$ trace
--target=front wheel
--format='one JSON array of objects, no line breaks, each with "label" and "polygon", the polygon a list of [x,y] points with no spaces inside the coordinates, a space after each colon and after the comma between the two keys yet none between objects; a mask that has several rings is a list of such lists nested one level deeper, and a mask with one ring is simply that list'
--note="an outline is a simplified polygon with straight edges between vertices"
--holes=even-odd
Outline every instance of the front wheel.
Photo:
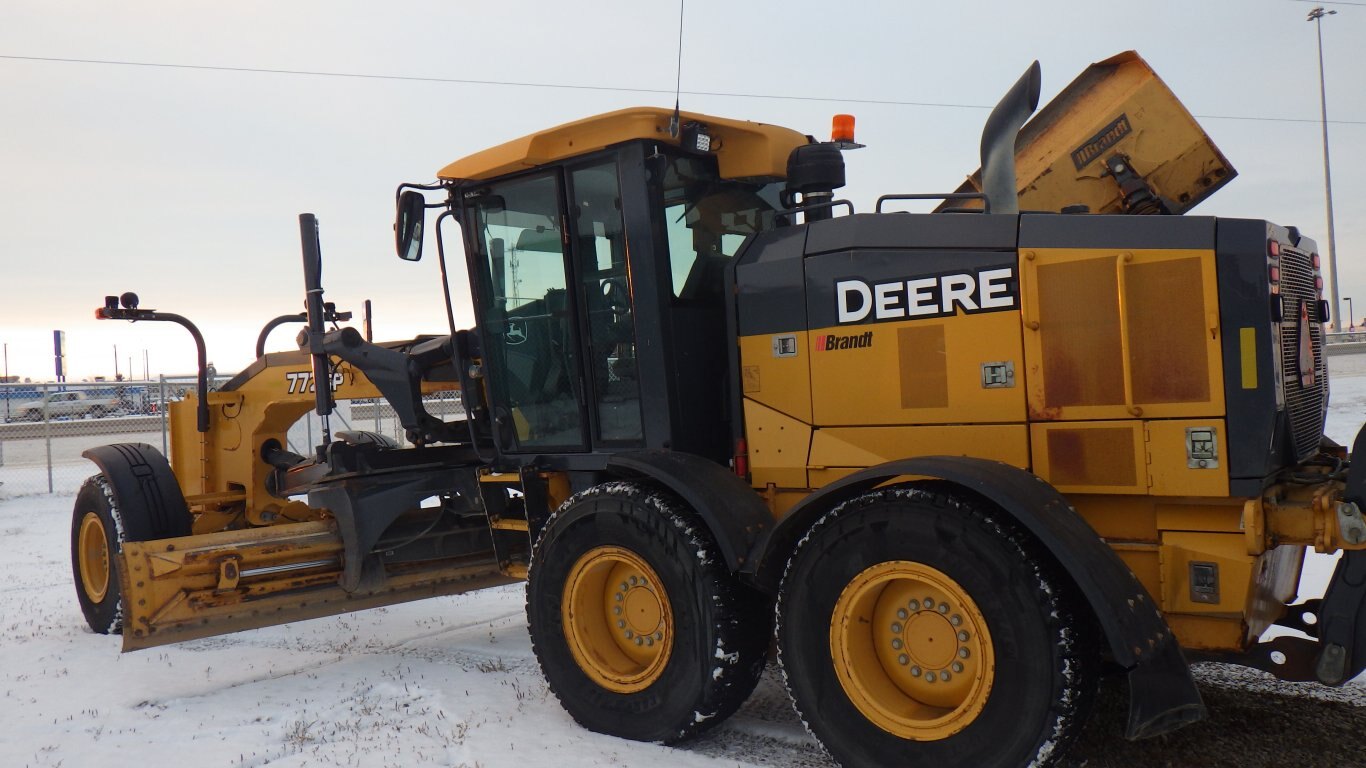
[{"label": "front wheel", "polygon": [[931,491],[904,487],[874,491],[846,503],[824,516],[791,557],[779,592],[779,659],[794,703],[814,734],[842,765],[1047,766],[1059,759],[1083,723],[1095,683],[1097,656],[1085,628],[1089,618],[1072,614],[1071,587],[1029,537],[988,517],[993,510]]},{"label": "front wheel", "polygon": [[73,574],[79,603],[90,629],[99,634],[119,634],[122,630],[121,589],[118,576],[117,555],[121,550],[124,526],[122,513],[116,503],[109,482],[102,474],[88,479],[79,490],[73,512],[71,539]]},{"label": "front wheel", "polygon": [[158,490],[153,487],[120,502],[116,497],[113,484],[105,474],[98,474],[87,479],[77,493],[73,510],[71,533],[71,561],[78,602],[90,628],[98,634],[120,634],[123,628],[122,593],[119,559],[124,543],[185,536],[192,532],[192,518],[182,502],[177,505],[163,495],[152,496]]},{"label": "front wheel", "polygon": [[571,498],[551,517],[535,547],[527,587],[527,614],[534,651],[552,691],[575,720],[591,730],[628,739],[672,743],[715,725],[733,713],[752,691],[763,669],[770,630],[768,605],[761,595],[739,583],[729,571],[710,532],[678,497],[644,483],[614,482],[590,489]]}]

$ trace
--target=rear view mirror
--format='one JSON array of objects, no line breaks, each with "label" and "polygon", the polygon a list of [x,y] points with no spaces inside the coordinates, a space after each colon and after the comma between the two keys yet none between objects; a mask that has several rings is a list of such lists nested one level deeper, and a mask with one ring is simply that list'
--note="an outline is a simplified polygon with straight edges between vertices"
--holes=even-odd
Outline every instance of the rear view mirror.
[{"label": "rear view mirror", "polygon": [[402,259],[410,261],[421,260],[423,232],[425,220],[425,199],[421,192],[409,189],[402,192],[398,197],[395,225],[394,224],[397,254]]}]

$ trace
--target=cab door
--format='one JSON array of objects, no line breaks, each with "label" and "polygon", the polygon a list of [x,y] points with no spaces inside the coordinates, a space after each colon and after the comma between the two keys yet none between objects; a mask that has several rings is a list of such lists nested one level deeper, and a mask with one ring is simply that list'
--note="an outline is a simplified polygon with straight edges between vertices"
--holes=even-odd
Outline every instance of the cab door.
[{"label": "cab door", "polygon": [[501,451],[510,453],[585,450],[587,446],[580,339],[574,313],[575,299],[568,253],[561,179],[558,171],[548,171],[495,182],[468,196],[466,203],[474,210],[479,278],[477,308],[485,361],[488,372],[495,437]]}]

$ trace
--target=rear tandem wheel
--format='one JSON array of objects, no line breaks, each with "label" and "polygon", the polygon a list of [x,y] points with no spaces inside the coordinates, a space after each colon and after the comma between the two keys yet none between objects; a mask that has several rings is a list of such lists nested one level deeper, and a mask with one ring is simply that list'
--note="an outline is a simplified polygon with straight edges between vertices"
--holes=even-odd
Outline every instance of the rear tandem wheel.
[{"label": "rear tandem wheel", "polygon": [[1096,684],[1098,659],[1086,615],[1072,612],[1071,586],[1028,537],[990,518],[986,507],[930,490],[903,487],[875,490],[839,506],[819,520],[789,561],[778,598],[779,661],[794,704],[812,732],[845,768],[891,765],[978,766],[1049,766],[1060,758],[1084,722]]}]

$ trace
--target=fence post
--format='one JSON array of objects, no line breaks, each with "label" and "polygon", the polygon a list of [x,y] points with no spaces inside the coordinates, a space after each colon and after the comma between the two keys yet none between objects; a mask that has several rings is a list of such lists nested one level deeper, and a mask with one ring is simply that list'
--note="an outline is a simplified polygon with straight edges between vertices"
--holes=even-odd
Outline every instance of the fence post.
[{"label": "fence post", "polygon": [[51,430],[47,384],[41,385],[40,396],[43,406],[44,437],[45,441],[46,463],[48,486],[48,493],[54,493]]},{"label": "fence post", "polygon": [[169,461],[168,436],[168,404],[166,396],[166,382],[164,373],[159,375],[159,410],[161,418],[162,446],[162,453]]}]

